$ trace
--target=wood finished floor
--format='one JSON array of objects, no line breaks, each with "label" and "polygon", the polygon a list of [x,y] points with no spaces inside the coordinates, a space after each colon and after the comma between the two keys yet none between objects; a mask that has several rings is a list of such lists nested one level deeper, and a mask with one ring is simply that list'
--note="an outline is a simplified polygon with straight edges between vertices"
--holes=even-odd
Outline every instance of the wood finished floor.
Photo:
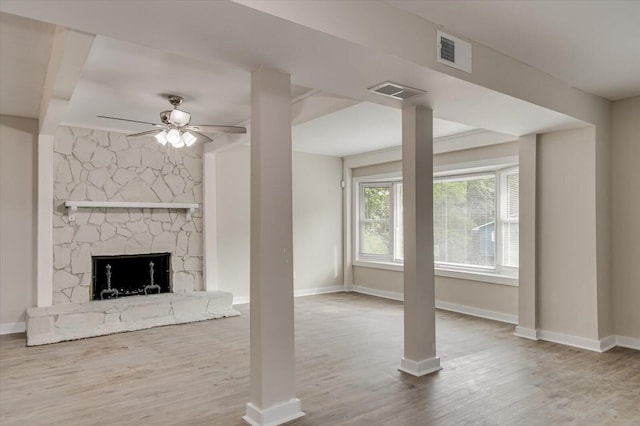
[{"label": "wood finished floor", "polygon": [[[307,415],[290,425],[530,425],[575,424],[640,425],[640,352],[620,348],[601,354],[545,342],[532,342],[512,336],[513,326],[441,311],[437,312],[437,343],[443,371],[423,378],[415,378],[396,371],[402,354],[402,303],[351,293],[296,298],[297,394]],[[0,336],[0,425],[243,425],[244,405],[249,399],[248,305],[242,305],[240,317],[166,327],[38,347],[26,348],[24,335]]]}]

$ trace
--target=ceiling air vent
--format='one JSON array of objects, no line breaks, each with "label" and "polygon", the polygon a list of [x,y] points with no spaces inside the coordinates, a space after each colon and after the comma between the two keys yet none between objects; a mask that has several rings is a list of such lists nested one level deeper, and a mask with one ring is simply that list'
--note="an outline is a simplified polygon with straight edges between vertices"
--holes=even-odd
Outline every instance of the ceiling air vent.
[{"label": "ceiling air vent", "polygon": [[472,66],[471,44],[465,41],[437,30],[437,60],[438,62],[471,74]]},{"label": "ceiling air vent", "polygon": [[426,94],[426,91],[421,90],[400,85],[400,84],[389,82],[387,81],[369,88],[368,90],[371,92],[390,97],[395,99],[402,100],[418,95]]}]

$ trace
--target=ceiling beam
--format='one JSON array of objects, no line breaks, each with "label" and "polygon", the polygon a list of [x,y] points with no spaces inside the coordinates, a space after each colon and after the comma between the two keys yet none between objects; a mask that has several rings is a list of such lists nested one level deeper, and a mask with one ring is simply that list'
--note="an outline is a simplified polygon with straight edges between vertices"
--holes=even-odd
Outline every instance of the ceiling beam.
[{"label": "ceiling beam", "polygon": [[60,123],[76,86],[79,81],[94,40],[95,35],[72,30],[58,26],[55,31],[52,49],[50,56],[39,115],[40,135],[53,135],[57,127]]}]

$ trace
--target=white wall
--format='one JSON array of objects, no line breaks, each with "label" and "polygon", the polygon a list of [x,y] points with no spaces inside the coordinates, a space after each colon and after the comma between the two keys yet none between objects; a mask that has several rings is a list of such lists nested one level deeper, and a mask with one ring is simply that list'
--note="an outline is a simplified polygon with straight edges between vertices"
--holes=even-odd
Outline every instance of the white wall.
[{"label": "white wall", "polygon": [[35,305],[36,254],[35,231],[36,205],[36,194],[35,190],[38,120],[2,115],[0,119],[0,296],[0,324],[5,325],[24,321],[26,308]]},{"label": "white wall", "polygon": [[538,166],[538,223],[537,228],[538,272],[538,292],[540,327],[545,330],[563,334],[598,340],[596,229],[596,194],[594,188],[596,182],[595,131],[592,126],[579,129],[542,134],[540,138]]},{"label": "white wall", "polygon": [[[490,311],[513,316],[518,314],[518,287],[485,282],[439,276],[435,276],[436,301],[445,303]],[[516,142],[502,144],[434,155],[434,169],[440,169],[456,165],[467,166],[472,162],[511,157],[518,157],[518,146]],[[403,273],[394,271],[358,266],[353,266],[353,285],[383,294],[388,292],[398,297],[403,297]],[[395,172],[401,172],[401,161],[395,161],[353,169],[353,177]]]},{"label": "white wall", "polygon": [[640,97],[636,97],[613,103],[612,144],[612,233],[613,305],[615,334],[640,339],[640,260],[640,168],[638,163],[640,159]]},{"label": "white wall", "polygon": [[[339,158],[293,152],[293,195],[294,291],[300,291],[341,286],[343,282],[342,263],[342,191],[340,184],[342,173],[342,162]],[[218,249],[218,284],[220,290],[233,292],[235,298],[245,298],[249,296],[249,278],[250,170],[249,157],[250,151],[248,146],[239,146],[216,154],[217,181]]]},{"label": "white wall", "polygon": [[342,162],[340,158],[293,152],[293,215],[294,283],[295,290],[311,289],[343,285],[342,257],[342,189],[340,185],[342,177]]}]

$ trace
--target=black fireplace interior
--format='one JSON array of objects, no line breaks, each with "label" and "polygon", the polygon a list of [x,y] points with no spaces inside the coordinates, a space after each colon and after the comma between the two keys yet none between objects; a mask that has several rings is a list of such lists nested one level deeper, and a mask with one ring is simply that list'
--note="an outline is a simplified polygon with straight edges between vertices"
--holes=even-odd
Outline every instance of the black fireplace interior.
[{"label": "black fireplace interior", "polygon": [[119,298],[128,296],[163,293],[170,292],[170,253],[153,253],[155,254],[104,256],[92,256],[93,271],[92,280],[92,300],[102,300]]}]

